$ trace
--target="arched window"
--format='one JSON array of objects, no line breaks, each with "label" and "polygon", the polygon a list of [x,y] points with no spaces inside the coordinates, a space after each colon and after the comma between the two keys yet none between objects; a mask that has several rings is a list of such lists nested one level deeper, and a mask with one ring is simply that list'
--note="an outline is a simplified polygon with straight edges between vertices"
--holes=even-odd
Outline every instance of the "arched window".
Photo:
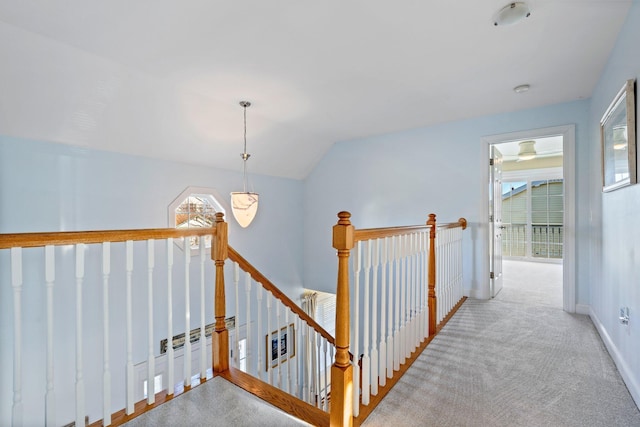
[{"label": "arched window", "polygon": [[[208,228],[212,227],[215,221],[215,214],[220,211],[226,215],[226,211],[220,201],[222,199],[217,193],[216,189],[197,187],[188,187],[169,205],[168,214],[169,226],[177,228]],[[192,249],[197,249],[200,244],[200,238],[196,236],[190,238],[190,245]],[[211,236],[205,237],[205,247],[211,248]]]}]

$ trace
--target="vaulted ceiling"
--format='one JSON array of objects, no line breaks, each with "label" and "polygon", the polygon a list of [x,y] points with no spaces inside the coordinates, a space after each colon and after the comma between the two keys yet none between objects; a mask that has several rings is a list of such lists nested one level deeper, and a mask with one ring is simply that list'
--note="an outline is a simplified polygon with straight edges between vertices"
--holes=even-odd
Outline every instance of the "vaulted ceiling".
[{"label": "vaulted ceiling", "polygon": [[[241,99],[253,102],[247,113],[247,132],[250,172],[303,179],[334,143],[439,123],[590,98],[632,0],[530,0],[531,17],[513,26],[493,26],[492,16],[507,3],[503,0],[413,1],[356,0],[311,2],[302,0],[172,1],[0,0],[0,134],[59,142],[74,145],[241,170],[243,123]],[[529,92],[517,94],[512,89],[523,82],[531,85]]]}]

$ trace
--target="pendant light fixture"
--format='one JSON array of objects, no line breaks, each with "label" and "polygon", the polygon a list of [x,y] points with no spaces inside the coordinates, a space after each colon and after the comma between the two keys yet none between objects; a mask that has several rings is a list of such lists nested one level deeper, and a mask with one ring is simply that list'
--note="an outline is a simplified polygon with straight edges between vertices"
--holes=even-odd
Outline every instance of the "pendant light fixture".
[{"label": "pendant light fixture", "polygon": [[240,104],[244,110],[244,150],[241,156],[243,163],[243,192],[231,192],[231,201],[233,216],[241,227],[246,228],[252,222],[255,217],[257,212],[259,195],[254,192],[249,192],[247,189],[247,161],[251,155],[247,153],[246,144],[246,109],[252,104],[247,101],[241,101]]}]

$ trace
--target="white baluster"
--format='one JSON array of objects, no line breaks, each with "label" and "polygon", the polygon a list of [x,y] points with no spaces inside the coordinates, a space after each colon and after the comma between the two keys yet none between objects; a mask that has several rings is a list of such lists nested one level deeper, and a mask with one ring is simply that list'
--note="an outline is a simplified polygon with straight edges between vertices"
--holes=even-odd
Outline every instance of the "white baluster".
[{"label": "white baluster", "polygon": [[400,363],[404,364],[406,360],[406,329],[407,307],[407,303],[406,299],[407,293],[407,257],[406,236],[400,236],[401,273],[400,292],[400,334],[399,351]]},{"label": "white baluster", "polygon": [[55,419],[55,397],[54,384],[53,337],[53,295],[55,276],[55,247],[48,244],[45,248],[45,275],[47,302],[47,356],[46,379],[45,410],[45,422],[46,426],[53,426],[56,424]]},{"label": "white baluster", "polygon": [[245,284],[246,306],[246,343],[245,347],[246,351],[246,371],[250,373],[251,365],[251,342],[252,344],[251,335],[251,316],[250,303],[251,281],[251,275],[247,272],[245,275]]},{"label": "white baluster", "polygon": [[311,359],[311,355],[308,351],[308,323],[300,321],[301,331],[302,344],[300,347],[302,352],[299,360],[303,363],[302,370],[303,375],[301,387],[302,387],[301,399],[308,403],[311,403],[310,396],[309,365]]},{"label": "white baluster", "polygon": [[75,385],[76,409],[75,419],[77,425],[83,425],[85,413],[85,397],[83,371],[82,331],[83,320],[82,289],[84,274],[84,258],[85,244],[75,244],[75,267],[76,289],[76,340],[75,344],[76,348],[76,381]]},{"label": "white baluster", "polygon": [[449,284],[448,271],[447,272],[448,267],[447,256],[446,252],[447,248],[447,234],[446,230],[442,230],[441,235],[442,239],[441,240],[440,250],[441,260],[441,270],[442,274],[441,277],[442,303],[441,305],[442,309],[440,321],[444,318],[448,310],[448,288]]},{"label": "white baluster", "polygon": [[282,367],[281,356],[283,348],[282,347],[282,331],[280,309],[281,304],[279,300],[274,297],[276,316],[276,322],[277,354],[276,362],[277,376],[277,387],[282,389]]},{"label": "white baluster", "polygon": [[414,268],[412,246],[413,234],[406,235],[407,271],[406,306],[406,319],[405,354],[407,358],[410,358],[413,344],[413,314],[412,310],[413,304],[413,290]]},{"label": "white baluster", "polygon": [[380,386],[386,386],[386,381],[387,351],[386,342],[387,302],[386,298],[387,286],[386,288],[387,250],[388,239],[384,237],[379,243],[381,267],[381,280],[380,295],[381,299],[380,306],[380,326],[379,349],[379,357],[378,380]]},{"label": "white baluster", "polygon": [[401,259],[402,255],[401,250],[401,236],[394,236],[394,253],[395,275],[395,304],[394,308],[395,318],[395,325],[393,337],[393,347],[394,351],[393,362],[393,369],[398,371],[400,366],[400,346],[401,342],[400,331],[401,301],[400,295],[401,291]]},{"label": "white baluster", "polygon": [[298,315],[294,315],[294,323],[295,341],[298,357],[294,357],[294,371],[295,379],[294,377],[295,390],[294,395],[299,398],[304,399],[300,392],[300,386],[299,382],[300,372],[300,368],[299,361],[302,360],[303,354],[304,341],[301,338],[301,320]]},{"label": "white baluster", "polygon": [[377,330],[378,322],[377,314],[378,310],[377,298],[378,294],[378,278],[379,256],[379,244],[378,239],[372,240],[372,261],[373,269],[372,292],[372,344],[370,368],[371,372],[371,394],[375,396],[378,394],[378,385],[379,381],[378,376],[378,352],[377,348],[378,336]]},{"label": "white baluster", "polygon": [[326,338],[321,336],[323,347],[324,356],[323,360],[324,378],[324,399],[323,410],[328,411],[328,401],[329,401],[327,392],[328,392],[329,377],[328,375],[329,371],[328,356],[328,344]]},{"label": "white baluster", "polygon": [[412,281],[413,277],[412,274],[413,272],[411,248],[411,240],[412,236],[410,234],[405,236],[405,261],[406,265],[405,300],[405,324],[404,347],[403,346],[405,358],[410,358],[411,339],[412,333],[411,297]]},{"label": "white baluster", "polygon": [[12,426],[21,427],[23,423],[22,379],[22,290],[23,284],[22,261],[22,248],[15,247],[11,249],[11,268],[13,295],[13,310],[14,314],[13,319],[13,357],[13,393],[12,416]]},{"label": "white baluster", "polygon": [[[261,285],[257,284],[256,288],[257,308],[257,316],[256,325],[257,335],[260,339],[262,328],[262,313],[261,315],[262,307],[262,297],[263,289]],[[263,366],[261,347],[261,345],[256,345],[257,351],[257,359],[256,370],[258,378],[262,379]],[[251,349],[250,347],[247,348]],[[269,331],[266,332],[269,333]]]},{"label": "white baluster", "polygon": [[394,307],[395,307],[393,298],[394,290],[393,270],[394,252],[394,238],[385,238],[385,245],[387,252],[388,278],[388,290],[387,313],[387,335],[386,344],[387,352],[386,361],[387,363],[386,368],[387,378],[392,378],[393,374],[394,347],[393,332]]},{"label": "white baluster", "polygon": [[126,379],[127,383],[126,394],[126,414],[129,415],[134,412],[134,377],[133,354],[133,340],[132,293],[133,256],[133,241],[129,240],[126,243],[126,335],[127,339],[126,350],[126,356],[127,360],[126,367]]},{"label": "white baluster", "polygon": [[155,401],[155,356],[153,348],[154,344],[153,333],[153,281],[154,259],[154,240],[150,238],[147,242],[147,249],[148,261],[147,265],[148,269],[148,292],[147,296],[148,308],[148,340],[147,363],[147,403],[152,405]]},{"label": "white baluster", "polygon": [[420,281],[421,299],[421,318],[420,323],[421,335],[421,342],[427,337],[427,326],[426,322],[428,321],[427,308],[428,273],[427,254],[428,234],[422,231],[421,236],[421,258],[422,272]]},{"label": "white baluster", "polygon": [[307,377],[307,381],[309,393],[308,399],[309,403],[315,406],[317,401],[316,399],[318,386],[315,380],[315,369],[317,356],[315,350],[315,340],[314,329],[309,325],[305,323],[307,331],[307,347],[309,352],[307,360],[308,366]]},{"label": "white baluster", "polygon": [[174,261],[174,253],[173,251],[174,247],[173,238],[167,238],[167,299],[168,321],[167,328],[168,332],[167,345],[167,364],[168,368],[167,377],[167,395],[171,397],[174,393],[175,383],[175,369],[174,365],[175,359],[173,344],[173,318],[172,295],[172,276]]},{"label": "white baluster", "polygon": [[192,365],[192,348],[190,336],[191,327],[190,296],[190,274],[191,250],[190,239],[185,237],[183,240],[184,248],[184,280],[185,302],[185,325],[183,353],[184,363],[184,388],[186,389],[191,386]]},{"label": "white baluster", "polygon": [[354,302],[353,300],[355,316],[353,318],[352,334],[353,336],[352,344],[353,352],[353,382],[354,386],[353,401],[353,416],[356,417],[359,415],[360,391],[359,387],[360,381],[360,372],[359,359],[360,355],[359,350],[359,312],[360,302],[359,297],[360,281],[361,259],[360,255],[361,247],[361,241],[358,241],[353,249],[354,283]]},{"label": "white baluster", "polygon": [[462,252],[462,228],[458,228],[458,237],[457,252],[456,256],[458,268],[458,282],[459,286],[458,288],[459,291],[456,303],[464,296],[463,281],[463,275]]},{"label": "white baluster", "polygon": [[[110,242],[103,242],[102,249],[103,298],[103,425],[107,426],[111,424],[111,382],[110,359],[110,342],[109,311],[110,307],[109,302],[109,280],[111,267],[110,246]],[[78,418],[75,425],[80,421]],[[81,421],[84,422],[84,415]]]},{"label": "white baluster", "polygon": [[370,305],[370,301],[369,296],[371,284],[370,280],[371,260],[371,240],[365,241],[364,254],[364,317],[363,321],[364,333],[363,349],[362,368],[362,405],[368,405],[370,400],[370,373],[370,353],[369,348],[370,342],[370,338],[369,334],[370,330],[370,321],[369,317]]},{"label": "white baluster", "polygon": [[406,304],[406,324],[405,347],[405,355],[408,359],[411,353],[413,330],[412,296],[413,272],[412,234],[406,235],[406,239],[405,246],[406,244],[407,270]]},{"label": "white baluster", "polygon": [[208,359],[207,354],[206,325],[205,308],[206,295],[205,294],[205,264],[206,258],[205,256],[206,248],[205,244],[206,240],[204,236],[200,236],[199,240],[200,248],[200,293],[200,371],[200,380],[206,380],[207,363]]},{"label": "white baluster", "polygon": [[238,263],[234,263],[234,270],[233,280],[235,296],[235,313],[234,336],[233,347],[232,351],[233,357],[233,363],[235,367],[239,369],[239,325],[240,321],[239,310],[239,291],[240,269]]},{"label": "white baluster", "polygon": [[417,316],[418,312],[417,285],[419,271],[418,262],[417,242],[418,234],[414,233],[411,236],[412,268],[412,282],[411,311],[411,328],[412,334],[411,336],[412,340],[410,348],[411,348],[411,352],[415,351],[419,342],[417,325],[418,327]]},{"label": "white baluster", "polygon": [[318,332],[314,330],[316,348],[315,350],[317,355],[316,372],[317,395],[317,403],[315,407],[322,408],[322,399],[323,389],[321,377],[321,344],[322,346],[321,340],[321,336]]},{"label": "white baluster", "polygon": [[284,307],[285,313],[285,330],[287,334],[287,379],[285,392],[291,393],[292,385],[291,364],[292,364],[290,356],[295,350],[295,340],[294,335],[295,331],[290,329],[289,324],[289,315],[290,309],[286,306]]},{"label": "white baluster", "polygon": [[271,322],[271,291],[266,291],[267,320],[267,328],[268,344],[266,349],[266,353],[265,357],[267,362],[267,382],[271,385],[273,385],[272,360],[273,352],[272,345]]}]

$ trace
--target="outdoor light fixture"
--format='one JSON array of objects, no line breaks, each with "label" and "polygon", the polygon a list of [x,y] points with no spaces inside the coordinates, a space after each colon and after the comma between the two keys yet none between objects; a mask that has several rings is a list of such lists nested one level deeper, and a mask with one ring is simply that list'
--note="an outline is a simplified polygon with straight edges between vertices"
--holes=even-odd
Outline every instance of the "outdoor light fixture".
[{"label": "outdoor light fixture", "polygon": [[520,151],[519,149],[518,160],[523,161],[530,160],[536,157],[537,154],[534,146],[536,141],[532,140],[527,141],[523,141],[519,143]]},{"label": "outdoor light fixture", "polygon": [[231,192],[231,201],[233,216],[241,227],[246,228],[252,222],[256,215],[258,206],[258,201],[259,197],[258,193],[247,191],[247,161],[251,155],[247,153],[246,144],[246,109],[252,104],[247,101],[241,101],[240,104],[244,110],[244,150],[240,157],[243,159],[243,192]]}]

